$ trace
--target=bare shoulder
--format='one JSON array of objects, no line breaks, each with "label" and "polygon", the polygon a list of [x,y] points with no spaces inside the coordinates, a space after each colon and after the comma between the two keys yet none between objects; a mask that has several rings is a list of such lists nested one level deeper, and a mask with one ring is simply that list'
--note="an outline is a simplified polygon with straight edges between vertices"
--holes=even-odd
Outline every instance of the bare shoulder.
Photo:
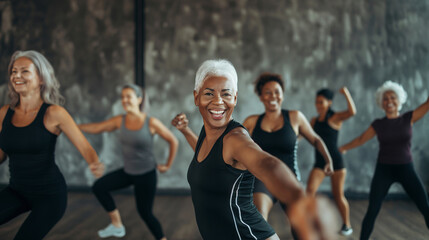
[{"label": "bare shoulder", "polygon": [[289,110],[289,117],[291,121],[297,121],[304,115],[298,110]]},{"label": "bare shoulder", "polygon": [[47,114],[54,115],[68,113],[66,109],[65,108],[58,105],[51,105],[47,108],[46,112]]},{"label": "bare shoulder", "polygon": [[161,124],[163,123],[159,120],[160,119],[153,117],[149,117],[148,115],[148,118],[150,126]]},{"label": "bare shoulder", "polygon": [[252,133],[254,128],[256,125],[259,115],[252,115],[248,117],[244,120],[243,125],[243,126],[247,128],[250,133]]},{"label": "bare shoulder", "polygon": [[247,124],[246,123],[251,125],[255,125],[256,122],[259,116],[260,115],[250,115],[252,116],[248,116],[243,122],[243,124]]}]

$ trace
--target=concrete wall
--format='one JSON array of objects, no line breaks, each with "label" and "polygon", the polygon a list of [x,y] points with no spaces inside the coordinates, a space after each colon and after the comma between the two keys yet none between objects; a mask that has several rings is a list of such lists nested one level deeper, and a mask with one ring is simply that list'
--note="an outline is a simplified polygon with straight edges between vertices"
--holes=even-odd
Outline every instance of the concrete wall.
[{"label": "concrete wall", "polygon": [[[282,74],[286,82],[284,108],[301,110],[308,119],[316,115],[314,104],[314,92],[321,87],[336,89],[347,85],[356,102],[358,114],[344,124],[340,136],[340,143],[344,143],[359,135],[376,118],[383,117],[383,112],[375,106],[374,93],[376,88],[388,79],[402,83],[410,96],[402,111],[412,110],[427,99],[429,83],[429,32],[425,26],[429,19],[428,1],[401,1],[337,0],[331,1],[299,0],[238,0],[234,1],[220,0],[201,1],[189,0],[146,0],[145,80],[152,107],[151,114],[167,124],[176,113],[185,112],[189,116],[193,130],[198,132],[203,124],[192,98],[194,74],[200,63],[208,58],[227,58],[236,66],[239,77],[239,99],[234,115],[236,120],[242,121],[249,115],[263,112],[263,107],[254,93],[252,82],[261,72],[270,71]],[[67,99],[66,107],[78,122],[98,121],[118,113],[119,109],[116,85],[133,81],[133,1],[67,0],[58,2],[37,1],[29,5],[21,1],[8,1],[0,3],[0,12],[2,16],[0,60],[3,77],[11,53],[17,49],[34,49],[43,51],[53,63]],[[368,193],[379,145],[375,139],[358,149],[349,151],[345,156],[348,173],[345,189],[350,192]],[[87,185],[93,181],[82,158],[65,138],[61,137],[58,143],[57,160],[70,185]],[[159,188],[188,188],[185,172],[194,153],[177,130],[173,130],[180,140],[180,148],[173,170],[160,176]],[[425,185],[429,186],[427,139],[426,134],[429,130],[429,119],[426,117],[415,125],[412,149],[416,168]],[[87,136],[110,169],[118,168],[121,162],[114,138],[115,134],[105,134],[98,136]],[[305,182],[314,162],[313,149],[305,140],[300,140],[298,155],[300,168]],[[164,162],[167,156],[165,143],[157,138],[156,153],[159,162]],[[334,100],[334,110],[346,109],[344,98],[338,94]],[[1,182],[7,182],[7,169],[2,166]],[[330,190],[329,181],[325,181],[320,190]],[[391,192],[402,192],[401,188],[395,184]],[[6,79],[0,80],[5,89]],[[0,97],[4,103],[6,98],[3,93]]]}]

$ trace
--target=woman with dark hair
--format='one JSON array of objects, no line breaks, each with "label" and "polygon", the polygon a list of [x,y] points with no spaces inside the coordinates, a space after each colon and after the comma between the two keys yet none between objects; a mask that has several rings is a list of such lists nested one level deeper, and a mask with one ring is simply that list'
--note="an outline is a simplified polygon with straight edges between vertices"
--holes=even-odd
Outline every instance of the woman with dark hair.
[{"label": "woman with dark hair", "polygon": [[[298,169],[297,158],[298,136],[301,135],[307,139],[309,143],[315,147],[317,152],[321,152],[323,156],[323,173],[329,175],[332,171],[331,158],[323,142],[313,130],[304,115],[299,111],[282,109],[284,86],[284,82],[280,75],[271,73],[263,73],[255,80],[255,91],[265,108],[265,112],[260,115],[254,115],[250,116],[243,122],[243,126],[246,127],[253,140],[265,151],[282,160],[289,168],[300,182],[300,174]],[[266,221],[271,209],[278,200],[268,190],[262,181],[257,178],[255,180],[253,198],[255,205]],[[286,205],[281,203],[282,208],[286,211]],[[292,228],[292,232],[295,238],[297,237]]]},{"label": "woman with dark hair", "polygon": [[[338,91],[345,96],[348,106],[347,110],[340,112],[334,112],[331,108],[334,92],[328,89],[321,89],[317,92],[315,104],[319,116],[312,119],[311,124],[314,130],[324,141],[331,155],[333,161],[334,173],[330,176],[333,196],[343,221],[343,225],[339,233],[345,236],[351,235],[353,231],[350,222],[349,209],[349,205],[344,195],[344,184],[346,176],[346,171],[342,157],[337,147],[338,134],[343,122],[356,114],[356,109],[352,98],[347,88],[343,87]],[[324,165],[324,159],[320,153],[316,151],[315,156],[316,161],[314,167],[311,172],[307,184],[307,193],[311,195],[315,195],[317,190],[322,182],[326,175],[323,171]]]},{"label": "woman with dark hair", "polygon": [[[78,125],[81,130],[88,133],[97,134],[104,132],[110,132],[119,129],[120,139],[124,164],[124,167],[108,174],[97,180],[94,184],[92,188],[95,195],[103,207],[109,214],[111,222],[107,227],[97,232],[100,238],[113,237],[121,237],[125,236],[126,232],[121,219],[120,214],[110,193],[112,191],[128,187],[133,185],[137,208],[140,215],[156,239],[166,240],[161,226],[158,220],[153,214],[153,203],[156,191],[157,177],[156,169],[162,173],[168,171],[172,164],[176,154],[178,146],[178,141],[168,128],[163,125],[161,121],[153,117],[149,116],[144,107],[147,101],[140,87],[134,84],[126,84],[122,89],[121,98],[123,107],[126,112],[126,115],[119,115],[105,121],[97,123],[82,124]],[[169,143],[169,156],[165,165],[157,165],[155,159],[153,152],[153,138],[156,133]]]},{"label": "woman with dark hair", "polygon": [[291,170],[279,159],[264,151],[253,141],[244,127],[231,117],[237,102],[237,73],[231,63],[226,60],[207,60],[199,68],[196,74],[194,92],[194,101],[203,119],[204,125],[198,138],[188,126],[188,121],[185,114],[179,114],[172,120],[172,124],[184,135],[195,153],[188,170],[188,178],[198,226],[203,239],[207,240],[252,239],[279,239],[275,232],[258,211],[253,202],[253,182],[255,176],[263,182],[271,193],[283,203],[288,204],[288,215],[300,239],[324,239],[326,233],[317,217],[315,201],[305,197],[305,193]]},{"label": "woman with dark hair", "polygon": [[10,181],[8,186],[0,191],[0,224],[3,224],[23,213],[30,211],[30,213],[18,231],[14,239],[30,240],[35,239],[39,240],[45,237],[48,233],[62,217],[65,211],[67,203],[67,187],[63,176],[55,163],[55,148],[57,136],[64,132],[88,163],[93,174],[97,177],[101,176],[103,172],[103,166],[100,162],[96,153],[79,129],[67,111],[57,104],[62,104],[63,98],[59,92],[59,84],[55,76],[53,68],[47,59],[37,51],[17,51],[12,56],[8,67],[10,104],[3,106],[0,110],[0,164],[9,156]]},{"label": "woman with dark hair", "polygon": [[414,202],[424,217],[427,229],[429,226],[429,207],[427,194],[422,183],[414,169],[411,151],[412,127],[414,123],[418,121],[426,115],[429,110],[429,98],[422,104],[414,110],[400,114],[399,112],[406,101],[407,95],[405,91],[401,85],[394,82],[388,81],[376,90],[376,99],[378,106],[384,110],[386,116],[382,118],[374,120],[369,128],[365,131],[361,135],[350,142],[340,147],[339,151],[343,153],[356,147],[360,146],[376,136],[379,143],[379,152],[375,172],[372,181],[369,196],[369,203],[368,208],[362,223],[360,239],[367,240],[370,236],[374,226],[375,220],[381,207],[382,202],[387,194],[390,187],[395,181],[401,184],[408,195]]}]

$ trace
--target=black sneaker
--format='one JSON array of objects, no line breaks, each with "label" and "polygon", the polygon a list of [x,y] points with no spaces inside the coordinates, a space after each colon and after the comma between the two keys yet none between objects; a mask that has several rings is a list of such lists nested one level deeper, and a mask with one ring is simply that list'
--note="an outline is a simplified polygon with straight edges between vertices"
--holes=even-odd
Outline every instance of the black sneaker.
[{"label": "black sneaker", "polygon": [[347,226],[344,223],[340,231],[340,234],[344,236],[349,236],[353,233],[353,229],[352,228]]}]

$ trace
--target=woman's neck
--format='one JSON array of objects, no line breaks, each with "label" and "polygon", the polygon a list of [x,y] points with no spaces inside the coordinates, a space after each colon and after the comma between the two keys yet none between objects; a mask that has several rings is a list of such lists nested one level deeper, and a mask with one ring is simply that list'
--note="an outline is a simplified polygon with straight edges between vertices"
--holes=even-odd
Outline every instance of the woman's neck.
[{"label": "woman's neck", "polygon": [[43,103],[43,101],[39,95],[38,97],[30,96],[20,96],[20,100],[19,104],[16,108],[22,111],[27,112],[31,111],[38,110]]},{"label": "woman's neck", "polygon": [[399,111],[395,111],[397,112],[386,112],[386,116],[389,120],[390,119],[398,118],[400,114],[399,115]]}]

